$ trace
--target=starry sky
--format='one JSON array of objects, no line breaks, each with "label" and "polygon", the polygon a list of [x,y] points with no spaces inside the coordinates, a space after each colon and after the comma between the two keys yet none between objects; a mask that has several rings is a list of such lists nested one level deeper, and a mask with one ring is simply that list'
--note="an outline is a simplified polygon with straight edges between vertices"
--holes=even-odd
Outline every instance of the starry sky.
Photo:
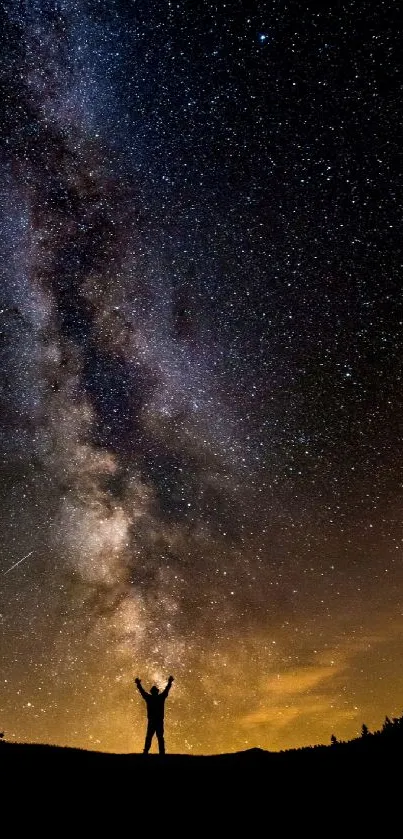
[{"label": "starry sky", "polygon": [[274,750],[357,736],[362,723],[378,728],[385,715],[403,712],[402,284],[401,49],[398,38],[398,3],[363,0],[331,4],[194,0],[4,0],[1,15],[3,42],[0,88],[1,231],[0,384],[1,517],[0,532],[0,726],[7,738],[117,751],[141,751],[144,733],[144,708],[132,682],[139,675],[146,688],[176,676],[166,709],[167,750],[205,754],[260,746]]}]

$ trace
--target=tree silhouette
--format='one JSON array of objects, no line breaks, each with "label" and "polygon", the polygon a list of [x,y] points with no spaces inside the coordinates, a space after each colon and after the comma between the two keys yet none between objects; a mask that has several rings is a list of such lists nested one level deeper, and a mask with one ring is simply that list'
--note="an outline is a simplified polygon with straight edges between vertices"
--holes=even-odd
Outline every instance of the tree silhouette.
[{"label": "tree silhouette", "polygon": [[365,723],[362,724],[361,735],[363,737],[367,737],[370,733],[368,727]]},{"label": "tree silhouette", "polygon": [[332,734],[330,739],[331,741],[331,745],[334,746],[338,743],[337,736],[336,738],[335,734]]}]

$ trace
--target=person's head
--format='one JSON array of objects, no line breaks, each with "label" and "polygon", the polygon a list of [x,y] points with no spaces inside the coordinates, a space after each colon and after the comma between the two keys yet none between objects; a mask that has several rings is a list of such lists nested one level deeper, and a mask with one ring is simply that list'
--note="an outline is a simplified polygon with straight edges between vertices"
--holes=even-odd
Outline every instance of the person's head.
[{"label": "person's head", "polygon": [[155,696],[159,694],[159,689],[156,685],[152,686],[150,691],[151,695]]}]

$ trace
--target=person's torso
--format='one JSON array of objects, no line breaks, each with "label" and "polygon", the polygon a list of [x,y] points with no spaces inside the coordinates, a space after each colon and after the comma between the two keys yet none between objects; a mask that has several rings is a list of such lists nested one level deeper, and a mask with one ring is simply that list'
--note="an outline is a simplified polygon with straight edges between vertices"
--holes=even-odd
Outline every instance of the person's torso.
[{"label": "person's torso", "polygon": [[152,719],[161,718],[164,716],[164,703],[165,697],[159,695],[155,697],[151,696],[147,697],[147,707],[148,717]]}]

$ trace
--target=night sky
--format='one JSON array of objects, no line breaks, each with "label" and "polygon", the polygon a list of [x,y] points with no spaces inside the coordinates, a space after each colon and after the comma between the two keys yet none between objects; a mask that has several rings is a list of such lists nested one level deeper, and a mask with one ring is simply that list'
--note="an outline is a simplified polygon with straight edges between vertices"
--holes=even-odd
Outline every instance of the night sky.
[{"label": "night sky", "polygon": [[141,751],[144,733],[144,707],[132,681],[140,675],[146,688],[176,676],[166,709],[167,751],[209,753],[259,746],[273,750],[357,736],[363,721],[372,729],[403,708],[403,503],[401,54],[397,2],[213,2],[206,0],[6,0],[2,5],[2,65],[0,81],[1,239],[0,398],[1,503],[0,558],[0,726],[8,738],[117,751]]}]

